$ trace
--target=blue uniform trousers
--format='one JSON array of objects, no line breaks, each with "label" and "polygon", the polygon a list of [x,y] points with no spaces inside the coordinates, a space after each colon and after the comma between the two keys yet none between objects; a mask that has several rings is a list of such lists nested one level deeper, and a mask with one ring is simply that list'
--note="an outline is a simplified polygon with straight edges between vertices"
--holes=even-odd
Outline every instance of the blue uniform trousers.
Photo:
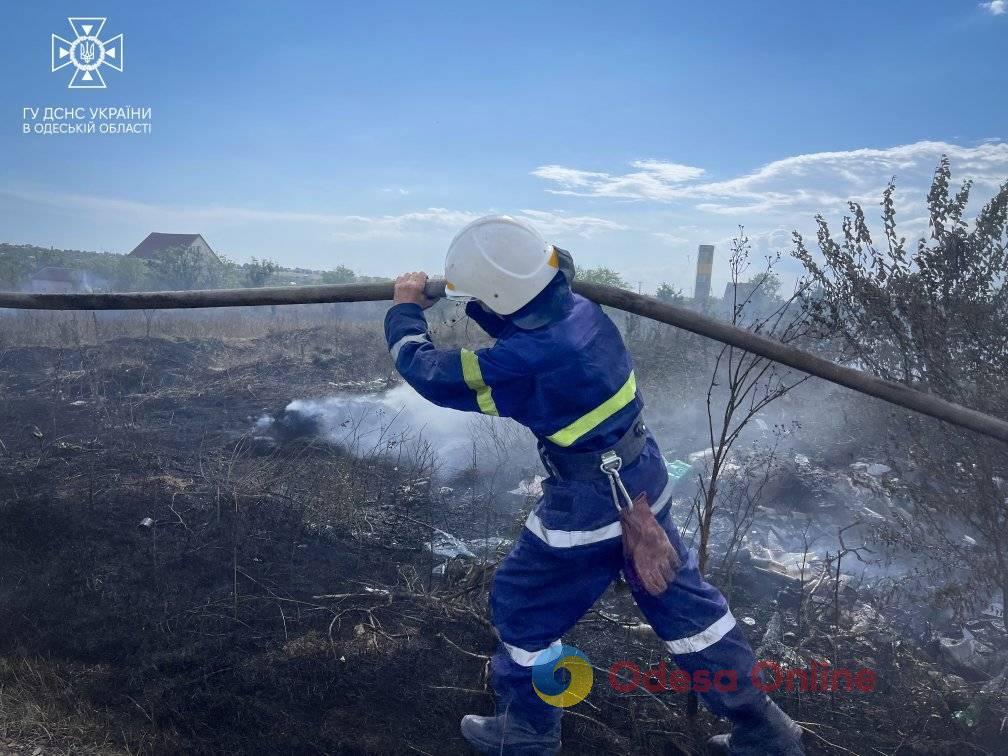
[{"label": "blue uniform trousers", "polygon": [[[580,500],[562,495],[569,486],[550,486],[547,481],[545,495],[531,516],[512,550],[495,572],[490,599],[492,620],[501,641],[491,663],[491,682],[498,699],[498,714],[506,710],[544,732],[558,721],[563,711],[541,700],[532,686],[532,667],[543,650],[559,644],[559,639],[594,605],[623,567],[622,545],[614,505],[605,488],[579,492],[591,495]],[[720,592],[700,576],[695,549],[686,549],[668,511],[668,487],[651,496],[652,507],[683,563],[664,594],[654,597],[644,591],[634,592],[634,599],[679,668],[692,677],[699,670],[722,673],[722,682],[734,679],[735,684],[697,694],[713,713],[736,722],[760,722],[768,699],[750,680],[756,659]],[[607,670],[615,660],[591,659],[593,666]],[[557,526],[582,523],[595,526],[578,531]],[[607,684],[605,676],[596,671],[594,686]],[[652,456],[658,450],[650,445],[644,456]],[[599,522],[604,507],[610,511]]]}]

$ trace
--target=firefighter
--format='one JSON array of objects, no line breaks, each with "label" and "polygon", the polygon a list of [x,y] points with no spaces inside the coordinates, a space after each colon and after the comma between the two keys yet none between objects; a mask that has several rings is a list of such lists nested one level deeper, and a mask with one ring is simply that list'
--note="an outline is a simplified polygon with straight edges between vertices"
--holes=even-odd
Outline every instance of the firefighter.
[{"label": "firefighter", "polygon": [[700,576],[695,550],[684,547],[668,511],[671,492],[665,461],[642,416],[644,406],[630,356],[615,325],[598,305],[572,292],[573,264],[569,253],[549,244],[530,226],[506,215],[478,218],[459,232],[449,247],[445,263],[446,295],[466,302],[466,313],[497,341],[492,347],[477,350],[436,348],[423,312],[433,303],[425,296],[426,273],[407,273],[396,279],[394,301],[385,319],[385,334],[396,369],[418,393],[439,406],[513,419],[532,430],[548,475],[542,494],[511,551],[495,573],[490,596],[491,617],[500,642],[491,662],[491,681],[497,700],[496,716],[467,715],[461,722],[462,735],[480,753],[545,754],[559,751],[561,708],[547,702],[532,684],[533,669],[623,571],[639,607],[679,667],[692,674],[698,670],[729,671],[739,681],[732,691],[699,694],[710,711],[733,722],[732,734],[715,739],[711,746],[733,754],[802,754],[801,729],[751,682],[754,657],[722,594]]}]

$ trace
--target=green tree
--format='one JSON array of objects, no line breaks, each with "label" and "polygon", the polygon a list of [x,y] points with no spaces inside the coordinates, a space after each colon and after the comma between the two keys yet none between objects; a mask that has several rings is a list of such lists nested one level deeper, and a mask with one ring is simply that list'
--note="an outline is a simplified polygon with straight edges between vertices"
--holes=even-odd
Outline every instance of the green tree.
[{"label": "green tree", "polygon": [[4,249],[0,249],[0,281],[6,289],[15,290],[27,276],[33,267],[33,259],[21,249],[5,245]]},{"label": "green tree", "polygon": [[592,268],[578,268],[576,274],[576,278],[593,283],[627,289],[631,288],[629,283],[617,272],[607,267],[601,266]]},{"label": "green tree", "polygon": [[253,257],[250,263],[246,263],[243,267],[245,286],[253,288],[265,286],[270,279],[279,269],[279,265],[274,261],[266,258],[260,259]]},{"label": "green tree", "polygon": [[685,301],[682,291],[666,282],[662,282],[658,288],[656,294],[656,298],[669,303],[681,303]]},{"label": "green tree", "polygon": [[212,285],[212,281],[218,277],[220,264],[210,260],[204,254],[187,247],[166,250],[151,262],[151,266],[156,272],[161,284],[171,289],[186,290],[202,288]]},{"label": "green tree", "polygon": [[149,289],[153,282],[154,273],[146,261],[135,257],[123,256],[113,260],[107,269],[108,276],[111,280],[114,289],[120,291],[140,291]]},{"label": "green tree", "polygon": [[741,286],[750,287],[756,296],[763,299],[771,300],[777,298],[782,286],[782,282],[778,274],[772,271],[769,271],[754,275],[744,282]]},{"label": "green tree", "polygon": [[339,284],[356,282],[358,278],[355,272],[349,268],[341,264],[336,269],[323,272],[321,279],[323,284]]},{"label": "green tree", "polygon": [[[1008,360],[1008,181],[969,223],[963,218],[972,184],[968,181],[952,193],[949,160],[942,156],[927,197],[930,232],[908,250],[906,238],[897,235],[893,182],[886,188],[881,202],[884,240],[875,245],[860,204],[848,203],[851,215],[843,219],[842,237],[835,239],[823,216],[817,216],[819,256],[814,257],[796,231],[793,255],[803,264],[816,291],[805,303],[818,324],[835,338],[843,360],[858,364],[881,378],[905,384],[997,417],[1008,417],[1008,393],[1004,391]],[[888,451],[915,509],[911,522],[888,521],[878,526],[886,543],[900,545],[922,559],[918,573],[911,576],[925,592],[935,591],[936,604],[966,608],[974,601],[986,601],[999,589],[1008,598],[1008,483],[1008,447],[968,431],[912,413],[894,412],[888,426]]]}]

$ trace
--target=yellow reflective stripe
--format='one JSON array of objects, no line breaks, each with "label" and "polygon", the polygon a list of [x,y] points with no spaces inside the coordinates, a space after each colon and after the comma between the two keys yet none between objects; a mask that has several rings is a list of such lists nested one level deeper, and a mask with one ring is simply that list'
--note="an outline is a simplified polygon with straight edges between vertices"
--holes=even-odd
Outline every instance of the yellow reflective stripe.
[{"label": "yellow reflective stripe", "polygon": [[492,396],[491,390],[484,381],[476,354],[470,350],[461,349],[461,361],[463,377],[468,387],[475,392],[478,406],[484,414],[498,416],[499,414]]},{"label": "yellow reflective stripe", "polygon": [[552,442],[563,447],[569,446],[626,406],[634,399],[636,392],[636,382],[635,375],[632,370],[627,380],[619,390],[610,398],[594,409],[557,432],[547,437]]}]

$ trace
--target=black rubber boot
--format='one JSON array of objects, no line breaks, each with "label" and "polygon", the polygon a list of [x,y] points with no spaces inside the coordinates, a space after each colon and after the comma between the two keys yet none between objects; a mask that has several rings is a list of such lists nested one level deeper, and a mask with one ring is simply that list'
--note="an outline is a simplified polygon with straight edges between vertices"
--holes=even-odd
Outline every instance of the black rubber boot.
[{"label": "black rubber boot", "polygon": [[805,756],[801,741],[803,729],[798,725],[774,703],[769,702],[763,720],[753,726],[735,726],[731,734],[718,735],[708,740],[708,753],[732,756]]},{"label": "black rubber boot", "polygon": [[559,721],[545,733],[539,733],[530,724],[505,713],[494,717],[467,715],[461,720],[461,731],[463,736],[475,750],[482,754],[500,754],[510,756],[552,756],[560,751],[561,743],[561,730]]}]

